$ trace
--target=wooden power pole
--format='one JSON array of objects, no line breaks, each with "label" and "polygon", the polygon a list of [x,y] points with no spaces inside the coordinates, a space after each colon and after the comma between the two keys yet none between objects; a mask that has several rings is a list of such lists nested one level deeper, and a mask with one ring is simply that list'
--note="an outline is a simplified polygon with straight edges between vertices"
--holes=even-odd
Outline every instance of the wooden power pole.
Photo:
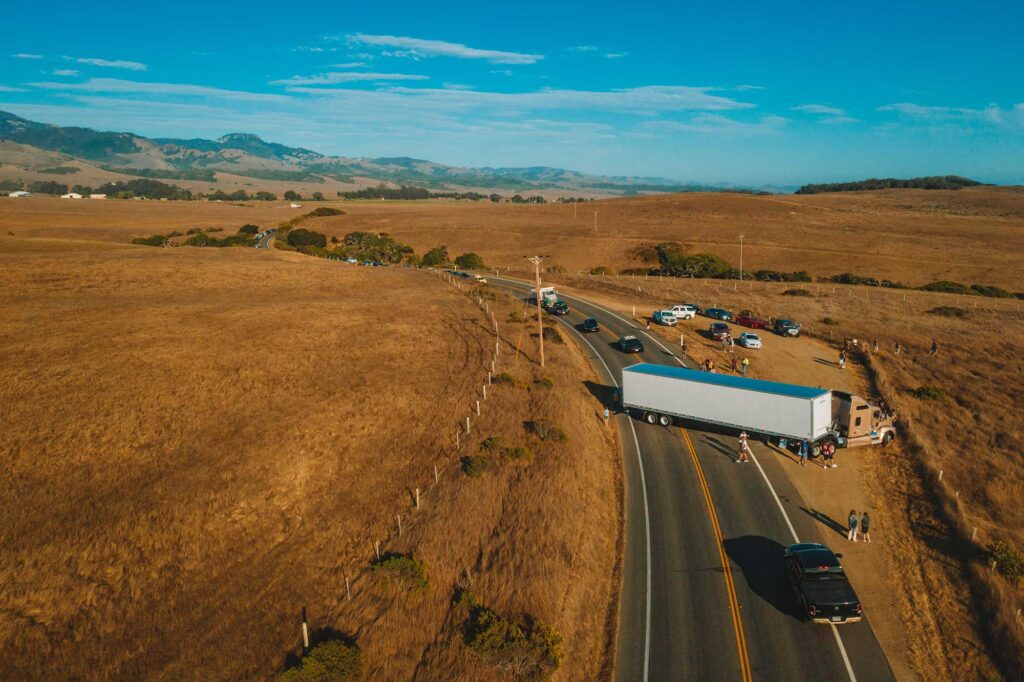
[{"label": "wooden power pole", "polygon": [[541,291],[541,285],[540,264],[544,258],[540,256],[534,256],[527,259],[535,265],[535,284],[536,288],[535,292],[537,315],[539,338],[539,355],[541,368],[545,366],[543,329],[543,323],[541,303],[542,296]]}]

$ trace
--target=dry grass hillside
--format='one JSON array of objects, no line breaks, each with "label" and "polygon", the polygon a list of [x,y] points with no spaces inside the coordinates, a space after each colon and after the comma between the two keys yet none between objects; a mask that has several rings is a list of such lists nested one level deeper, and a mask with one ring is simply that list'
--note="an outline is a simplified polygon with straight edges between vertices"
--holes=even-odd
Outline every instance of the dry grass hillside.
[{"label": "dry grass hillside", "polygon": [[[635,303],[638,314],[672,303],[689,301],[799,320],[814,335],[838,347],[844,340],[856,338],[869,348],[860,358],[876,390],[898,409],[902,440],[882,458],[863,458],[870,464],[864,474],[881,522],[884,549],[917,674],[922,679],[988,679],[997,664],[1008,679],[1021,679],[1024,621],[1016,614],[1024,605],[1024,587],[1007,554],[991,551],[1001,541],[1016,549],[1018,563],[1024,548],[1024,510],[1019,503],[1024,493],[1024,432],[1021,428],[1020,406],[1024,401],[1024,308],[1019,302],[918,292],[888,292],[877,289],[810,284],[771,284],[618,277],[546,277],[609,300],[628,312]],[[993,558],[1003,562],[1006,573],[990,569]],[[774,335],[764,334],[766,344],[786,343]],[[753,368],[759,368],[765,360],[754,350]],[[811,375],[822,366],[810,366],[797,376]],[[932,340],[938,342],[938,355],[928,356]],[[902,346],[900,355],[894,353],[897,340]],[[870,350],[877,338],[879,351]]]},{"label": "dry grass hillside", "polygon": [[[540,619],[561,635],[561,679],[592,679],[607,671],[620,533],[617,446],[595,416],[595,402],[579,379],[590,370],[572,345],[553,346],[548,388],[527,355],[510,353],[521,325],[506,321],[508,303],[493,299],[504,337],[496,369],[515,376],[515,385],[494,385],[468,438],[454,439],[482,392],[495,345],[487,316],[470,297],[426,273],[399,269],[360,269],[298,255],[241,249],[164,249],[2,236],[0,245],[0,421],[5,425],[0,450],[0,545],[0,677],[7,679],[229,679],[273,677],[300,648],[300,611],[306,606],[312,629],[335,629],[356,639],[366,679],[499,679],[500,652],[482,657],[467,647],[461,630],[469,609],[451,604],[456,585],[470,586],[480,602],[508,620]],[[371,568],[376,540],[384,552],[410,552],[425,568],[429,587],[418,591]],[[489,470],[477,479],[461,473],[459,457],[475,454],[489,434],[533,453],[494,451]],[[568,442],[541,441],[526,425],[543,415],[564,427]],[[3,218],[23,235],[32,217]]]}]

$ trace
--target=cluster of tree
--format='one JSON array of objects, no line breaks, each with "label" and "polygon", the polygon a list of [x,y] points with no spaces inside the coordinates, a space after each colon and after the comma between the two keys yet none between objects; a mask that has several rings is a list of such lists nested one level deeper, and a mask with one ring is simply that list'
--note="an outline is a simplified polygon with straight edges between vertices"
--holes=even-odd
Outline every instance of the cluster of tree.
[{"label": "cluster of tree", "polygon": [[28,186],[28,191],[34,193],[43,194],[60,195],[68,193],[68,185],[52,181],[33,181]]},{"label": "cluster of tree", "polygon": [[45,174],[53,174],[57,175],[74,174],[80,172],[79,167],[69,166],[54,166],[56,167],[42,168],[37,169],[37,172]]},{"label": "cluster of tree", "polygon": [[879,179],[875,178],[854,182],[817,184],[804,185],[797,190],[796,194],[812,194],[828,192],[861,191],[898,188],[896,189],[958,190],[966,187],[977,186],[983,183],[964,177],[953,175],[933,176],[904,179],[889,178]]},{"label": "cluster of tree", "polygon": [[145,168],[139,169],[122,166],[99,165],[105,170],[113,172],[145,178],[164,179],[193,180],[211,182],[216,182],[215,171],[211,169],[151,169]]},{"label": "cluster of tree", "polygon": [[908,288],[906,285],[886,279],[874,278],[861,276],[850,273],[842,273],[828,278],[828,280],[834,283],[856,285],[871,286],[900,289]]},{"label": "cluster of tree", "polygon": [[[649,262],[657,262],[658,266],[647,270],[647,274],[666,276],[723,279],[739,279],[741,275],[739,270],[717,255],[704,253],[687,254],[685,248],[679,242],[663,242],[657,244],[641,246],[634,250],[634,254]],[[809,282],[813,280],[806,271],[786,272],[771,270],[752,271],[742,272],[743,279],[752,279],[762,281],[798,282]],[[624,274],[637,274],[638,269],[632,269]]]},{"label": "cluster of tree", "polygon": [[[223,238],[212,237],[208,232],[220,232],[222,228],[213,228],[206,230],[199,228],[194,228],[187,231],[188,238],[183,242],[186,246],[209,247],[219,247],[250,246],[254,245],[254,235],[261,230],[258,226],[251,224],[245,224],[236,233]],[[179,236],[180,232],[172,232],[166,235],[154,235],[150,237],[132,239],[132,244],[161,247],[167,245],[172,237]]]},{"label": "cluster of tree", "polygon": [[582,203],[590,201],[593,201],[593,199],[588,199],[581,197],[559,197],[554,201],[557,203]]},{"label": "cluster of tree", "polygon": [[363,261],[376,261],[393,264],[399,263],[413,254],[413,249],[409,246],[396,241],[386,233],[377,234],[366,232],[357,231],[346,234],[338,250],[346,258],[351,257]]},{"label": "cluster of tree", "polygon": [[430,249],[421,260],[422,267],[436,267],[444,265],[450,262],[447,247],[443,245]]},{"label": "cluster of tree", "polygon": [[545,204],[546,200],[541,196],[530,196],[525,198],[518,194],[514,194],[510,199],[510,202],[514,204]]},{"label": "cluster of tree", "polygon": [[246,201],[250,200],[269,201],[275,201],[277,198],[275,194],[265,191],[258,191],[250,196],[245,190],[237,190],[231,193],[225,193],[222,189],[217,191],[205,197],[212,201]]},{"label": "cluster of tree", "polygon": [[288,231],[286,238],[288,245],[297,248],[308,246],[314,246],[322,249],[326,247],[327,240],[325,235],[319,232],[302,228],[299,228]]},{"label": "cluster of tree", "polygon": [[125,182],[118,181],[104,184],[95,189],[95,193],[104,194],[117,198],[130,198],[139,197],[149,199],[178,199],[185,200],[192,199],[193,195],[190,191],[177,186],[149,179],[138,179]]},{"label": "cluster of tree", "polygon": [[881,287],[899,289],[910,289],[915,288],[922,291],[949,293],[968,296],[975,295],[997,298],[1013,298],[1015,294],[994,285],[974,284],[968,285],[956,282],[945,280],[931,282],[918,287],[911,287],[901,283],[879,278],[865,277],[848,273],[843,273],[824,279],[834,283]]},{"label": "cluster of tree", "polygon": [[455,261],[455,265],[462,270],[483,270],[486,266],[481,256],[473,252],[468,252],[456,257]]},{"label": "cluster of tree", "polygon": [[494,202],[500,202],[502,197],[497,194],[486,195],[475,192],[434,192],[422,187],[407,185],[401,185],[396,188],[381,184],[359,190],[337,192],[337,196],[346,199],[420,200],[445,198],[449,199],[475,201],[488,199]]}]

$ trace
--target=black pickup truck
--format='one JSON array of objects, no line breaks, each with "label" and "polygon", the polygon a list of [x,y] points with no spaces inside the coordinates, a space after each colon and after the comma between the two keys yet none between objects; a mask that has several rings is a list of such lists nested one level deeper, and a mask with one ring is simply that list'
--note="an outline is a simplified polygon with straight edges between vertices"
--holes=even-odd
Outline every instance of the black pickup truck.
[{"label": "black pickup truck", "polygon": [[813,543],[802,543],[789,546],[784,553],[785,572],[805,616],[815,623],[848,623],[859,622],[863,617],[861,603],[849,582],[838,560],[842,556],[834,553],[824,545]]}]

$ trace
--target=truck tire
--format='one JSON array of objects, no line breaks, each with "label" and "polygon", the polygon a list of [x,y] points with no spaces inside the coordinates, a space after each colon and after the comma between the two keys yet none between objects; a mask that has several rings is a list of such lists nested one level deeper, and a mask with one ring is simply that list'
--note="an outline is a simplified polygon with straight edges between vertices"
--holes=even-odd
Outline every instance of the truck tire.
[{"label": "truck tire", "polygon": [[644,416],[644,420],[649,424],[654,425],[658,422],[658,415],[651,412],[647,412]]},{"label": "truck tire", "polygon": [[672,417],[663,414],[658,416],[658,424],[664,427],[668,427],[672,425]]},{"label": "truck tire", "polygon": [[834,455],[837,447],[836,441],[832,437],[827,437],[814,446],[812,449],[811,457],[814,458],[820,455]]}]

